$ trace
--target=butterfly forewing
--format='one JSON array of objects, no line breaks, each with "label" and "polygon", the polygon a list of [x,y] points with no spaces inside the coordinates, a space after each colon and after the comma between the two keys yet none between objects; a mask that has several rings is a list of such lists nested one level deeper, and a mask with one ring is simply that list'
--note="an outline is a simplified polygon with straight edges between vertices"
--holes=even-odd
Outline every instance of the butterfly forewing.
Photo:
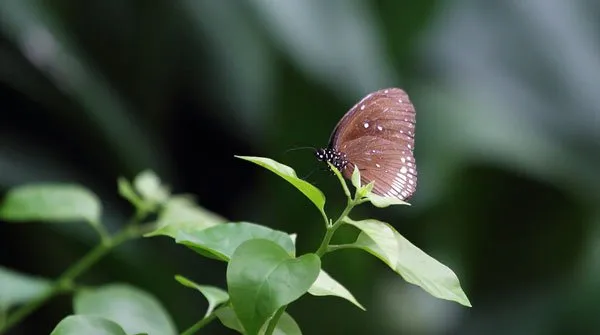
[{"label": "butterfly forewing", "polygon": [[363,183],[375,182],[373,192],[379,195],[398,198],[403,200],[411,196],[415,192],[417,179],[416,165],[413,153],[415,129],[415,110],[407,95],[403,90],[396,88],[391,88],[374,92],[368,95],[351,108],[338,124],[335,129],[330,140],[330,148],[345,154],[348,164],[342,171],[345,177],[349,178],[355,165],[359,167]]}]

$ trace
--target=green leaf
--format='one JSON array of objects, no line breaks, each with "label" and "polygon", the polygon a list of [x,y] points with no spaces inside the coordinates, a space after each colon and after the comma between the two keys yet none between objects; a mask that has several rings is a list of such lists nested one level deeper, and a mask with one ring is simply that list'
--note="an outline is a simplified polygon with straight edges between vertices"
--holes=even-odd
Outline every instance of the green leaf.
[{"label": "green leaf", "polygon": [[[244,329],[232,308],[229,305],[216,310],[215,313],[223,325],[240,333],[244,333]],[[272,335],[302,335],[301,331],[298,325],[295,321],[289,314],[284,312],[281,317]],[[265,323],[259,332],[259,335],[264,335],[268,323]]]},{"label": "green leaf", "polygon": [[286,233],[263,226],[246,222],[240,222],[238,223],[227,223],[209,228],[196,232],[182,232],[177,235],[177,243],[185,245],[200,253],[205,256],[210,255],[220,260],[228,261],[238,246],[246,241],[259,238],[269,240],[282,247],[292,258],[295,254],[295,246],[290,236]]},{"label": "green leaf", "polygon": [[296,172],[290,167],[268,158],[243,156],[235,156],[235,157],[252,162],[267,169],[281,177],[293,185],[312,201],[320,211],[324,211],[325,198],[324,194],[317,188],[311,184],[297,177]]},{"label": "green leaf", "polygon": [[315,296],[336,296],[347,300],[359,308],[365,311],[365,309],[346,288],[339,283],[323,270],[321,270],[316,280],[307,292]]},{"label": "green leaf", "polygon": [[8,221],[23,222],[33,221],[52,222],[63,222],[86,221],[96,226],[100,224],[101,206],[100,202],[96,195],[87,189],[79,185],[71,184],[64,184],[42,183],[21,186],[11,189],[7,194],[0,208],[0,218]]},{"label": "green leaf", "polygon": [[384,208],[393,205],[409,205],[410,207],[410,203],[401,200],[397,198],[389,197],[385,197],[371,193],[367,193],[366,197],[373,205],[379,208]]},{"label": "green leaf", "polygon": [[[284,312],[281,316],[273,332],[273,335],[302,335],[301,329],[294,319],[287,313]],[[268,326],[268,323],[265,323],[259,332],[259,335],[264,335]]]},{"label": "green leaf", "polygon": [[394,264],[387,256],[387,252],[381,249],[377,243],[362,231],[353,245],[366,251],[381,259],[383,261],[408,282],[419,286],[432,295],[438,298],[457,302],[465,306],[471,307],[469,300],[460,285],[459,279],[451,269],[430,256],[414,245],[394,230],[394,232],[398,246],[397,253],[397,260]]},{"label": "green leaf", "polygon": [[101,316],[118,323],[124,329],[127,334],[146,333],[153,335],[165,335],[176,334],[177,332],[170,317],[164,308],[157,299],[148,293],[132,286],[124,284],[111,284],[94,289],[87,289],[79,291],[74,299],[74,309],[76,314]]},{"label": "green leaf", "polygon": [[51,281],[44,279],[30,276],[19,273],[0,266],[0,311],[4,310],[5,311],[11,307],[17,305],[22,304],[35,299],[47,293],[51,288]]},{"label": "green leaf", "polygon": [[396,264],[398,260],[398,248],[399,246],[397,241],[395,229],[386,223],[377,220],[371,219],[355,221],[347,217],[344,218],[344,222],[354,226],[359,229],[369,237],[377,246],[379,251],[389,260],[390,264]]},{"label": "green leaf", "polygon": [[196,233],[203,230],[220,224],[227,221],[225,219],[195,204],[192,198],[180,195],[171,197],[164,206],[159,215],[156,224],[157,228],[153,231],[143,236],[145,237],[160,236],[168,236],[176,239],[178,234],[183,232],[188,233]]},{"label": "green leaf", "polygon": [[60,321],[50,335],[79,335],[83,334],[104,335],[127,335],[125,331],[117,323],[102,317],[90,315],[71,315]]},{"label": "green leaf", "polygon": [[145,170],[138,174],[135,178],[133,182],[134,189],[139,193],[144,201],[152,205],[156,205],[164,203],[170,197],[170,192],[168,188],[162,185],[160,179],[154,172],[149,170]]},{"label": "green leaf", "polygon": [[227,269],[227,280],[231,303],[238,318],[241,322],[248,335],[258,334],[264,323],[281,307],[294,301],[307,292],[317,278],[320,270],[320,258],[314,254],[306,254],[297,258],[290,256],[288,252],[279,245],[271,241],[262,239],[253,239],[243,243],[237,248],[232,256]]},{"label": "green leaf", "polygon": [[180,275],[176,275],[175,279],[184,286],[198,290],[208,301],[208,307],[206,312],[204,316],[205,317],[212,313],[215,308],[219,305],[228,301],[229,300],[229,296],[227,292],[217,287],[202,285],[200,285]]},{"label": "green leaf", "polygon": [[242,325],[234,311],[230,306],[225,306],[216,310],[215,313],[217,317],[224,326],[230,329],[232,329],[240,333],[244,333],[244,329]]}]

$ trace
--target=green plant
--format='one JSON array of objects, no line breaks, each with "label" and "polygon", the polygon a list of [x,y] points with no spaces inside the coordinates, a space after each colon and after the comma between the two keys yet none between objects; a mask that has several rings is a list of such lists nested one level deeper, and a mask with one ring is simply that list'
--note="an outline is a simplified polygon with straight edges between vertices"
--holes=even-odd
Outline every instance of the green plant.
[{"label": "green plant", "polygon": [[[113,236],[102,227],[100,202],[93,193],[78,185],[40,184],[21,186],[9,191],[0,207],[0,218],[9,222],[27,222],[34,221],[57,222],[86,221],[99,233],[100,243],[79,261],[74,264],[55,280],[29,277],[0,267],[0,333],[6,331],[54,296],[66,292],[74,293],[73,314],[60,321],[52,333],[56,335],[88,333],[93,330],[103,334],[177,334],[176,329],[168,313],[152,295],[129,285],[111,284],[99,287],[80,287],[75,280],[110,250],[129,240],[143,237],[166,236],[206,257],[227,262],[227,289],[201,285],[180,275],[174,277],[182,285],[198,291],[208,300],[208,309],[199,321],[180,334],[193,334],[216,318],[225,326],[245,334],[301,334],[300,328],[291,316],[285,312],[287,306],[307,293],[317,296],[335,296],[345,299],[359,308],[365,310],[348,290],[321,268],[321,258],[328,253],[347,248],[361,249],[379,258],[407,281],[421,287],[435,297],[454,301],[469,307],[470,302],[461,288],[457,277],[451,270],[410,243],[389,224],[372,219],[356,221],[349,217],[351,209],[368,201],[378,207],[408,204],[399,200],[381,197],[371,193],[373,184],[361,185],[359,171],[355,170],[351,180],[357,191],[352,195],[340,173],[332,168],[340,181],[347,199],[347,205],[337,220],[330,219],[324,210],[325,198],[320,190],[298,177],[293,169],[270,159],[255,157],[238,157],[268,169],[292,184],[310,200],[322,214],[325,230],[322,242],[314,253],[296,255],[295,235],[247,222],[230,222],[194,204],[191,198],[184,195],[172,195],[152,172],[143,172],[134,179],[133,184],[121,177],[118,182],[119,193],[133,204],[136,210],[132,220]],[[341,225],[351,225],[361,232],[352,244],[330,245],[331,239]],[[144,222],[150,214],[157,214],[155,222]]]}]

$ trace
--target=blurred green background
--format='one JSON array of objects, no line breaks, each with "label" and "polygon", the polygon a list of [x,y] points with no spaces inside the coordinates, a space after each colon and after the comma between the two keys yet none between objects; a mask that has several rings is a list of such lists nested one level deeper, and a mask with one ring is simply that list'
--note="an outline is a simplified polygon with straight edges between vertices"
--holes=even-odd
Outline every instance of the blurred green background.
[{"label": "blurred green background", "polygon": [[[106,222],[114,232],[132,212],[129,206],[116,195],[116,177],[131,177],[147,167],[156,171],[177,192],[196,193],[199,204],[232,220],[247,220],[297,234],[300,253],[315,250],[324,232],[318,213],[298,191],[271,173],[234,158],[233,154],[267,156],[289,165],[325,191],[332,216],[345,204],[336,179],[320,169],[310,150],[285,152],[299,146],[324,146],[336,122],[363,94],[394,85],[408,90],[417,110],[416,154],[419,170],[419,187],[409,206],[378,210],[364,206],[353,217],[376,217],[393,224],[405,237],[456,271],[474,307],[470,309],[434,298],[402,280],[379,261],[359,251],[343,251],[326,256],[323,266],[369,309],[363,313],[342,299],[306,296],[288,309],[306,334],[600,334],[600,48],[600,2],[589,0],[478,1],[474,0],[375,1],[359,0],[158,0],[154,1],[0,0],[0,191],[33,181],[78,181],[102,197]],[[207,303],[172,279],[179,272],[201,283],[225,286],[225,264],[203,258],[163,237],[128,243],[96,266],[83,280],[91,285],[117,281],[131,283],[157,295],[182,330],[202,316]],[[0,264],[25,273],[55,277],[96,242],[92,231],[85,225],[12,225],[0,223]],[[10,334],[47,334],[70,310],[70,296],[54,299]],[[215,322],[202,334],[231,334]],[[352,238],[352,231],[343,231],[338,238]]]}]

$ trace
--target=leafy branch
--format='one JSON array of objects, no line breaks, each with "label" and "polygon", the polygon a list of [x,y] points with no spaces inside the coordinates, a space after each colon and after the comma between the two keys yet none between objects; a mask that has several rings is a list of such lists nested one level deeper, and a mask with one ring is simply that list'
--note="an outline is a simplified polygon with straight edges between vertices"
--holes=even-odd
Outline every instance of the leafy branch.
[{"label": "leafy branch", "polygon": [[[14,287],[12,296],[0,292],[0,315],[5,315],[11,307],[21,305],[0,324],[0,332],[5,332],[60,292],[74,292],[74,315],[66,316],[56,327],[52,335],[66,335],[101,330],[108,334],[156,333],[169,335],[177,333],[169,315],[153,296],[129,285],[111,284],[95,288],[80,288],[74,281],[109,252],[124,242],[143,237],[165,236],[203,256],[227,263],[227,289],[198,284],[180,275],[174,276],[178,282],[201,293],[208,301],[207,313],[180,334],[192,335],[217,318],[225,326],[240,333],[251,335],[270,335],[276,332],[291,335],[301,334],[300,328],[286,311],[287,306],[308,293],[314,296],[335,296],[346,300],[363,310],[365,309],[346,288],[321,268],[321,258],[327,253],[350,248],[363,250],[377,257],[408,282],[419,286],[434,296],[471,306],[454,272],[409,242],[389,224],[373,219],[355,221],[349,217],[355,207],[368,202],[378,207],[408,204],[397,199],[381,197],[372,193],[373,183],[362,185],[359,170],[355,169],[351,179],[356,191],[351,193],[342,175],[332,167],[347,198],[347,205],[334,221],[325,212],[325,197],[319,189],[298,177],[292,168],[267,158],[255,157],[238,157],[268,169],[291,184],[307,197],[319,209],[325,224],[324,237],[315,252],[297,255],[295,235],[247,222],[231,222],[196,205],[189,195],[173,195],[152,172],[142,172],[131,183],[121,177],[118,182],[119,193],[135,207],[136,211],[130,223],[111,237],[100,221],[101,206],[95,195],[81,186],[53,184],[27,185],[10,190],[0,208],[0,218],[10,222],[88,222],[99,234],[100,243],[54,281],[22,275],[0,267],[0,287]],[[344,225],[355,227],[359,233],[355,241],[336,245],[329,244],[337,230]],[[148,214],[156,214],[156,222],[141,222]]]}]

